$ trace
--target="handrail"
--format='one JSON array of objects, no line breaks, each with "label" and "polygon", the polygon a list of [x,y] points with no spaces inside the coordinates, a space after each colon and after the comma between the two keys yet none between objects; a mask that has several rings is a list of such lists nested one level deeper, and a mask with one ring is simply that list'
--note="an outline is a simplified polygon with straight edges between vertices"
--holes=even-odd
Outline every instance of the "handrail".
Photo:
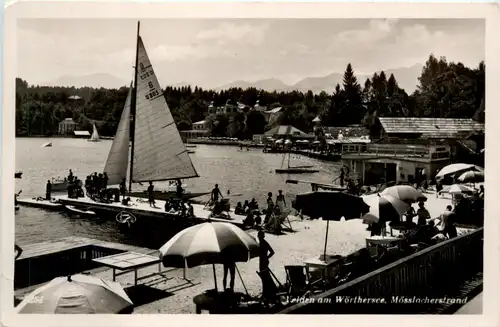
[{"label": "handrail", "polygon": [[414,262],[424,258],[440,250],[461,242],[466,239],[470,239],[484,235],[484,226],[472,232],[453,238],[429,247],[411,255],[396,261],[367,274],[320,294],[313,297],[311,301],[296,304],[281,311],[282,314],[291,313],[303,310],[305,307],[315,303],[321,303],[320,299],[331,298],[337,295],[345,294],[345,291],[352,289],[356,293],[363,286],[373,281],[374,282],[382,275],[390,274],[390,272],[410,264],[410,262]]}]

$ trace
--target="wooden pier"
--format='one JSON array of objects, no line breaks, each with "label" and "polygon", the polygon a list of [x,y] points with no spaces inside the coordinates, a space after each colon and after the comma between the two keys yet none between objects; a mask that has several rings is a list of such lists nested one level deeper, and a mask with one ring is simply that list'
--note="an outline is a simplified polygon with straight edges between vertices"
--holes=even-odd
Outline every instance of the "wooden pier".
[{"label": "wooden pier", "polygon": [[23,245],[23,254],[15,261],[15,266],[14,289],[24,288],[49,281],[55,277],[79,273],[100,267],[96,263],[91,260],[114,254],[130,251],[144,254],[157,255],[158,250],[111,242],[81,237],[68,237],[57,240],[41,242],[27,245]]},{"label": "wooden pier", "polygon": [[[21,205],[35,207],[50,210],[56,210],[60,211],[65,209],[64,205],[71,205],[80,208],[85,208],[88,210],[95,211],[97,214],[102,213],[110,218],[114,220],[117,214],[121,212],[131,213],[139,219],[155,218],[166,219],[183,219],[177,213],[165,212],[164,207],[166,201],[160,200],[155,200],[156,206],[152,208],[146,200],[147,199],[132,197],[129,205],[124,205],[120,202],[115,202],[107,203],[97,202],[87,197],[74,198],[70,198],[66,195],[55,195],[55,201],[28,199],[19,199],[18,202]],[[234,214],[233,210],[229,211],[230,219],[214,217],[210,217],[211,211],[203,205],[199,204],[193,204],[194,214],[193,220],[198,223],[205,222],[209,220],[219,222],[228,222],[243,228],[243,222],[245,216]]]}]

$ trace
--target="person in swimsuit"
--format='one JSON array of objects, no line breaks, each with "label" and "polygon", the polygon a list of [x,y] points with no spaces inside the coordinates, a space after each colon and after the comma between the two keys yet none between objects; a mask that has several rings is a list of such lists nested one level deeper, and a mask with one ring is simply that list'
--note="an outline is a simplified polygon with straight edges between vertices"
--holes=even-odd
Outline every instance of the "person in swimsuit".
[{"label": "person in swimsuit", "polygon": [[282,193],[282,190],[279,190],[278,193],[276,200],[276,205],[278,206],[280,214],[281,213],[283,213],[285,209],[286,205],[285,197]]},{"label": "person in swimsuit", "polygon": [[223,196],[218,186],[218,184],[215,184],[215,186],[211,192],[211,198],[212,202],[218,202],[219,200],[219,194],[222,199],[223,197]]}]

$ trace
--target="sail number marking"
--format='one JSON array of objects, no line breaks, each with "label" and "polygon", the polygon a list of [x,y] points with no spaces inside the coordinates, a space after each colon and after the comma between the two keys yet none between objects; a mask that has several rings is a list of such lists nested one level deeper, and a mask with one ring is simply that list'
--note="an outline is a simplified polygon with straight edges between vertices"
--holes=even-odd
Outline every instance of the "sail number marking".
[{"label": "sail number marking", "polygon": [[153,70],[149,70],[151,71],[147,71],[145,72],[140,75],[140,79],[143,80],[154,75],[154,74]]}]

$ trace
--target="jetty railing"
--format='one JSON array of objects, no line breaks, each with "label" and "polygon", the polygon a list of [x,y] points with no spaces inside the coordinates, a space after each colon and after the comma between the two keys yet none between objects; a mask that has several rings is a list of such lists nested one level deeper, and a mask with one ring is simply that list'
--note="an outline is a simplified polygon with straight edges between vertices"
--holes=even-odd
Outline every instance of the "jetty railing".
[{"label": "jetty railing", "polygon": [[99,265],[91,260],[109,255],[121,253],[126,251],[113,248],[104,247],[97,245],[86,245],[59,252],[24,258],[16,260],[15,265],[14,288],[17,289],[39,284],[49,281],[56,277],[71,274],[76,274],[81,272],[99,267]]},{"label": "jetty railing", "polygon": [[453,296],[457,290],[456,286],[483,270],[483,247],[484,227],[470,233],[439,243],[337,287],[314,297],[306,301],[300,300],[293,305],[280,312],[284,314],[301,314],[364,313],[373,314],[396,313],[415,313],[416,306],[422,306],[437,305],[429,302],[433,299]]}]

